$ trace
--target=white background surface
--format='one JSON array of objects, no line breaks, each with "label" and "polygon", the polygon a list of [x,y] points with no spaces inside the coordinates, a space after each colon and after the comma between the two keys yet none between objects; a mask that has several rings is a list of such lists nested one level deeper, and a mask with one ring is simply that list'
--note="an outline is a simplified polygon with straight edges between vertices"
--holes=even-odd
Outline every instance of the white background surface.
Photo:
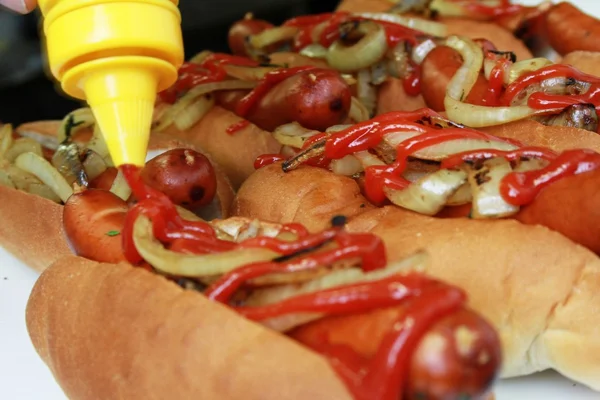
[{"label": "white background surface", "polygon": [[[0,399],[7,400],[65,400],[66,398],[54,380],[46,367],[38,357],[29,340],[25,325],[25,309],[28,296],[38,275],[18,261],[0,247]],[[496,390],[497,400],[600,400],[600,393],[593,392],[552,372],[547,372],[528,377],[501,381]],[[600,1],[592,0],[575,0],[572,1],[587,12],[600,16]],[[530,5],[539,4],[539,0],[524,0],[519,3]]]}]

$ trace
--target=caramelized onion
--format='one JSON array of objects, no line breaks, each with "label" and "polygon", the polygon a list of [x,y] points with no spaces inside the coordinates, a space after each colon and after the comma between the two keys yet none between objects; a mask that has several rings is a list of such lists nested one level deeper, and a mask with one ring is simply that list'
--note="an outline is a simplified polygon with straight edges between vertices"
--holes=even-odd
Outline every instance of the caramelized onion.
[{"label": "caramelized onion", "polygon": [[487,107],[463,103],[476,82],[483,63],[483,54],[481,48],[471,40],[463,37],[450,36],[443,42],[448,46],[456,50],[461,54],[463,61],[462,65],[452,78],[447,88],[444,104],[448,117],[454,121],[474,128],[502,124],[526,118],[536,114],[536,110],[526,106],[500,107]]},{"label": "caramelized onion", "polygon": [[351,106],[349,112],[349,118],[356,122],[362,122],[367,120],[371,117],[369,111],[367,108],[360,100],[353,96],[352,95],[351,102]]},{"label": "caramelized onion", "polygon": [[[358,268],[352,268],[334,271],[326,275],[299,285],[285,285],[269,288],[255,290],[245,302],[244,306],[262,306],[277,303],[293,297],[360,282],[372,282],[412,271],[423,271],[429,263],[429,256],[425,251],[420,251],[402,260],[389,264],[386,268],[365,272]],[[314,313],[296,313],[261,321],[265,325],[282,333],[303,324],[321,318],[322,314]]]},{"label": "caramelized onion", "polygon": [[10,162],[14,162],[17,157],[22,154],[29,152],[42,156],[42,147],[38,142],[33,139],[29,138],[19,138],[12,141],[12,145],[4,153],[3,158]]},{"label": "caramelized onion", "polygon": [[303,127],[297,122],[287,123],[276,128],[273,133],[273,136],[280,144],[289,146],[300,149],[304,146],[304,142],[311,137],[319,133],[318,131],[310,130]]},{"label": "caramelized onion", "polygon": [[361,37],[355,44],[347,45],[345,39],[339,39],[330,46],[327,55],[327,62],[333,68],[343,72],[355,72],[369,67],[382,59],[388,49],[385,31],[381,26],[371,21],[360,21],[355,24],[351,33],[358,33]]},{"label": "caramelized onion", "polygon": [[500,181],[507,175],[513,171],[509,162],[502,158],[495,158],[486,161],[470,169],[468,178],[471,188],[473,197],[471,217],[476,219],[491,218],[500,218],[512,215],[519,211],[519,207],[510,204],[505,201],[500,192]]},{"label": "caramelized onion", "polygon": [[286,26],[279,26],[281,27],[276,27],[265,30],[257,34],[249,36],[248,42],[251,47],[255,49],[261,49],[271,45],[287,41],[291,41],[298,32],[298,28],[294,27]]},{"label": "caramelized onion", "polygon": [[198,85],[190,90],[181,98],[177,102],[166,109],[160,119],[156,123],[154,131],[159,132],[165,129],[175,122],[175,120],[182,111],[188,107],[192,106],[198,99],[214,91],[223,90],[251,89],[256,86],[256,82],[243,81],[237,80],[228,80]]},{"label": "caramelized onion", "polygon": [[15,165],[22,170],[31,174],[38,178],[42,182],[52,189],[64,203],[72,195],[73,191],[65,179],[49,162],[39,155],[32,153],[24,153],[19,155],[15,161]]},{"label": "caramelized onion", "polygon": [[356,13],[357,16],[377,21],[389,22],[400,25],[434,36],[442,37],[447,36],[447,26],[444,24],[419,18],[412,18],[390,13],[372,13],[366,12],[364,13]]},{"label": "caramelized onion", "polygon": [[462,170],[451,170],[441,169],[422,178],[414,182],[404,189],[398,190],[388,188],[384,188],[385,195],[391,202],[401,207],[426,215],[435,215],[446,205],[447,201],[467,180],[467,173]]},{"label": "caramelized onion", "polygon": [[141,215],[134,223],[133,238],[136,248],[142,257],[156,269],[164,273],[175,276],[196,277],[203,281],[212,281],[215,277],[231,271],[242,266],[255,262],[274,260],[281,255],[266,248],[255,248],[236,250],[223,253],[218,253],[199,255],[192,255],[173,252],[164,248],[162,244],[153,237],[152,230],[152,222],[147,218]]}]

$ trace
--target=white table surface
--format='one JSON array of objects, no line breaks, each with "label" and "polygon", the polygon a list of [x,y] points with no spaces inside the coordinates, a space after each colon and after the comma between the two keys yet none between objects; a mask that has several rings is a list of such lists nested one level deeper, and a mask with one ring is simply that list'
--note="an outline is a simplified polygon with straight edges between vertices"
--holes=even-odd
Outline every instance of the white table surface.
[{"label": "white table surface", "polygon": [[[0,400],[66,400],[65,396],[47,368],[38,357],[28,337],[25,325],[25,309],[28,297],[38,275],[0,247]],[[502,381],[496,386],[496,400],[600,400],[600,394],[568,380],[553,372],[545,372],[536,375]],[[592,14],[600,15],[600,0],[573,0],[579,7]],[[523,0],[519,3],[530,5],[538,4],[539,0]]]}]

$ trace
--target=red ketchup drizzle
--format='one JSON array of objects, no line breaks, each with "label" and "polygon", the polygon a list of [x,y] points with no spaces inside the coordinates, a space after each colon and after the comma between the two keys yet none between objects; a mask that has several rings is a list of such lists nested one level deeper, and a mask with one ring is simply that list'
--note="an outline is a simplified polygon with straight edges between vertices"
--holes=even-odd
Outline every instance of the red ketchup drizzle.
[{"label": "red ketchup drizzle", "polygon": [[539,170],[523,172],[514,172],[508,175],[501,181],[500,192],[503,198],[509,203],[515,205],[525,205],[531,203],[543,188],[560,179],[566,177],[598,169],[600,166],[600,154],[590,150],[585,149],[581,150],[568,150],[559,155],[545,167]]},{"label": "red ketchup drizzle", "polygon": [[570,78],[590,83],[591,87],[586,93],[579,95],[554,95],[541,92],[532,93],[528,100],[528,105],[532,108],[540,110],[549,111],[564,108],[571,105],[581,103],[593,103],[597,109],[600,105],[600,78],[586,74],[569,65],[561,64],[555,64],[540,69],[521,76],[507,88],[500,102],[500,104],[508,107],[515,97],[529,86],[533,84],[537,84],[547,79],[559,77],[563,77]]},{"label": "red ketchup drizzle", "polygon": [[277,84],[290,77],[299,73],[317,69],[316,67],[308,66],[300,66],[302,67],[285,68],[272,71],[265,74],[265,75],[258,85],[249,93],[239,101],[236,111],[236,114],[242,117],[246,116],[251,109]]},{"label": "red ketchup drizzle", "polygon": [[[359,400],[375,398],[386,400],[396,400],[402,396],[409,369],[411,357],[419,341],[436,321],[459,309],[466,302],[463,291],[413,273],[405,276],[394,276],[373,282],[359,283],[295,297],[277,304],[258,307],[238,307],[238,311],[247,318],[257,321],[298,312],[314,312],[329,315],[362,312],[398,304],[408,299],[412,300],[405,313],[385,336],[375,356],[370,360],[362,360],[352,349],[324,342],[313,348],[326,356],[354,395]],[[186,221],[179,217],[175,207],[165,195],[145,185],[139,177],[140,168],[127,165],[120,168],[139,201],[128,213],[123,233],[125,250],[128,260],[142,266],[147,266],[136,251],[132,237],[134,220],[141,214],[151,218],[157,239],[179,251],[194,254],[225,251],[241,248],[266,247],[284,255],[292,255],[332,241],[339,245],[335,248],[288,260],[254,263],[237,269],[225,275],[210,286],[205,294],[212,300],[228,303],[232,295],[247,281],[267,274],[310,270],[342,260],[361,260],[363,270],[368,271],[384,267],[386,263],[385,249],[382,240],[371,234],[348,233],[340,227],[334,227],[312,235],[299,224],[285,224],[283,230],[298,234],[298,240],[291,242],[268,237],[255,237],[237,244],[217,239],[213,229],[207,223]]]},{"label": "red ketchup drizzle", "polygon": [[429,109],[422,109],[414,112],[393,112],[384,114],[334,134],[328,137],[325,146],[325,157],[331,159],[339,159],[347,155],[360,151],[368,150],[378,145],[386,134],[401,131],[409,131],[416,132],[416,136],[404,140],[396,149],[396,160],[393,164],[367,167],[365,171],[365,195],[372,203],[380,205],[386,201],[385,188],[400,190],[405,188],[411,183],[401,176],[407,165],[407,158],[413,153],[422,149],[448,141],[468,138],[484,140],[490,139],[489,135],[474,130],[463,128],[452,128],[440,129],[423,125],[416,121],[431,116],[442,117]]},{"label": "red ketchup drizzle", "polygon": [[243,66],[255,67],[259,65],[256,61],[243,57],[218,53],[210,55],[200,63],[195,63],[187,62],[182,65],[178,72],[179,75],[176,83],[168,89],[158,94],[162,101],[173,105],[181,95],[194,87],[203,84],[223,81],[227,76],[227,72],[221,67],[225,64]]},{"label": "red ketchup drizzle", "polygon": [[233,134],[247,127],[250,123],[248,120],[241,120],[231,125],[226,129],[226,133],[231,134]]},{"label": "red ketchup drizzle", "polygon": [[362,358],[350,346],[331,344],[326,337],[322,343],[311,346],[317,351],[325,355],[357,400],[379,399],[384,400],[396,400],[402,398],[412,355],[419,341],[435,322],[459,309],[465,303],[465,295],[460,289],[449,287],[438,282],[413,273],[405,276],[394,276],[373,282],[358,283],[294,297],[275,304],[258,307],[238,307],[237,311],[251,320],[261,321],[292,313],[316,313],[330,315],[367,312],[373,309],[389,307],[411,300],[404,315],[393,324],[393,328],[385,335],[374,357],[370,360]]},{"label": "red ketchup drizzle", "polygon": [[386,189],[399,190],[406,188],[412,183],[401,176],[407,165],[407,159],[414,153],[425,148],[453,140],[468,139],[504,141],[522,148],[516,150],[508,151],[489,149],[462,152],[446,158],[441,164],[441,168],[454,168],[467,161],[497,157],[503,157],[510,161],[526,158],[539,158],[551,162],[546,167],[539,170],[509,173],[502,181],[500,189],[502,197],[510,204],[519,205],[530,204],[544,187],[559,179],[600,168],[600,154],[590,150],[568,150],[559,155],[546,148],[538,147],[526,147],[515,141],[494,137],[485,133],[466,128],[448,128],[440,129],[423,125],[417,121],[433,116],[443,118],[431,109],[423,109],[412,112],[390,112],[379,116],[328,136],[321,134],[312,137],[304,146],[309,146],[319,140],[325,140],[325,153],[322,159],[332,160],[342,158],[347,155],[371,149],[378,145],[386,134],[401,131],[413,131],[416,135],[402,141],[396,148],[396,160],[393,164],[372,166],[365,168],[364,185],[365,195],[373,204],[382,205],[386,200]]},{"label": "red ketchup drizzle", "polygon": [[515,4],[511,4],[510,0],[499,0],[499,4],[496,6],[490,6],[482,4],[480,2],[472,0],[468,1],[462,0],[450,0],[454,2],[461,3],[464,8],[472,14],[477,14],[492,17],[500,17],[509,14],[515,14],[523,9],[522,5]]},{"label": "red ketchup drizzle", "polygon": [[140,169],[130,165],[126,165],[121,168],[135,196],[140,201],[129,210],[126,216],[123,232],[123,244],[125,256],[130,263],[137,264],[143,261],[136,248],[133,239],[133,233],[134,223],[139,215],[143,215],[151,219],[153,227],[153,235],[160,241],[168,246],[174,251],[196,254],[216,253],[243,248],[264,247],[284,255],[291,254],[304,248],[314,246],[315,241],[323,240],[322,236],[317,235],[308,235],[307,231],[296,224],[284,225],[283,230],[296,233],[299,237],[299,241],[291,242],[265,237],[248,239],[240,243],[235,243],[217,238],[213,228],[208,223],[201,221],[188,221],[180,218],[174,205],[166,195],[145,185],[139,177]]},{"label": "red ketchup drizzle", "polygon": [[411,70],[410,74],[403,80],[403,86],[406,93],[410,96],[418,96],[421,92],[421,67],[412,61],[410,62]]},{"label": "red ketchup drizzle", "polygon": [[[498,60],[496,64],[491,71],[488,83],[488,88],[483,100],[484,104],[492,107],[500,105],[500,99],[502,95],[504,87],[504,81],[507,68],[509,68],[511,61],[505,58],[501,58],[503,59]],[[492,52],[487,54],[493,54]]]},{"label": "red ketchup drizzle", "polygon": [[255,161],[254,163],[254,167],[255,169],[259,169],[277,162],[285,160],[285,157],[279,154],[263,154],[265,155],[258,156]]}]

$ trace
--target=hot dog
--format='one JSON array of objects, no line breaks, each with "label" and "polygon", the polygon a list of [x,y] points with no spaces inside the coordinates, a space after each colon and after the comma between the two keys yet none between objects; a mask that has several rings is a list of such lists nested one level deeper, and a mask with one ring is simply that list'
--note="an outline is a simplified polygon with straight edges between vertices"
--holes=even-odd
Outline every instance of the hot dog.
[{"label": "hot dog", "polygon": [[203,53],[181,68],[179,80],[174,86],[161,94],[161,101],[157,106],[155,114],[155,130],[197,144],[208,152],[227,174],[235,188],[251,173],[254,160],[260,154],[281,152],[281,144],[272,137],[271,131],[281,125],[296,121],[309,129],[324,129],[347,120],[351,110],[351,90],[339,74],[332,70],[309,66],[286,68],[271,65],[266,67],[248,58],[236,57],[223,54]]},{"label": "hot dog", "polygon": [[[430,108],[436,111],[445,111],[444,100],[448,84],[457,71],[462,66],[463,62],[459,54],[451,48],[444,46],[440,46],[431,51],[425,58],[422,64],[422,94],[426,104]],[[480,74],[465,101],[470,104],[483,105],[488,86],[487,81],[484,75]]]},{"label": "hot dog", "polygon": [[[595,357],[587,355],[589,346],[597,347],[595,314],[589,306],[596,301],[600,262],[597,256],[556,232],[538,225],[526,225],[514,220],[497,220],[443,219],[425,216],[396,207],[373,208],[369,205],[362,214],[358,205],[347,226],[353,232],[376,232],[388,245],[388,254],[392,259],[419,248],[435,248],[433,265],[425,270],[430,273],[466,288],[472,299],[470,304],[474,309],[484,313],[498,330],[503,341],[504,359],[503,376],[516,376],[550,368],[556,369],[567,376],[598,390],[600,385],[593,372],[600,364]],[[331,172],[318,168],[304,166],[288,173],[282,172],[280,163],[259,169],[241,188],[234,204],[234,214],[287,223],[296,222],[318,229],[326,214],[316,211],[322,207],[337,209],[345,202],[338,190],[327,190],[324,186],[319,197],[313,197],[301,188],[321,180],[331,180]],[[350,178],[340,177],[338,183],[345,191],[358,190],[358,185]],[[556,301],[570,295],[574,289],[578,299],[569,299],[567,308],[562,308],[554,315]],[[294,202],[280,202],[276,194],[287,193]],[[554,335],[553,327],[548,329],[547,320],[557,329],[565,329],[564,334]],[[510,305],[514,303],[528,305],[514,310]],[[558,359],[544,357],[539,354],[561,355]],[[585,359],[585,367],[579,363]]]},{"label": "hot dog", "polygon": [[[252,27],[260,26],[261,30],[246,36],[246,55],[260,59],[267,58],[272,51],[266,43],[278,42],[294,49],[304,56],[309,56],[318,61],[327,61],[332,68],[356,75],[357,83],[356,89],[357,97],[372,115],[390,111],[409,111],[424,106],[421,90],[429,97],[429,106],[437,110],[443,110],[443,84],[436,84],[436,75],[439,68],[446,68],[447,81],[453,76],[452,69],[459,68],[458,56],[449,51],[438,51],[431,57],[426,71],[421,71],[421,64],[426,55],[436,46],[436,37],[454,34],[478,39],[485,38],[490,40],[500,49],[510,49],[518,59],[528,59],[532,55],[523,44],[502,27],[490,23],[452,18],[442,20],[443,24],[412,17],[401,17],[396,14],[374,13],[361,13],[349,6],[342,5],[343,10],[333,13],[300,17],[287,21],[279,27],[269,27],[266,21],[244,19],[235,23],[230,33],[232,37],[239,37],[240,26],[248,25],[247,32]],[[481,91],[475,90],[471,98],[483,102],[484,82],[483,76],[480,81]],[[371,51],[357,56],[363,46]],[[419,32],[415,28],[424,30]]]},{"label": "hot dog", "polygon": [[[558,231],[597,252],[600,248],[599,235],[589,234],[597,229],[595,220],[587,217],[595,212],[595,195],[596,169],[600,167],[600,142],[597,134],[577,129],[555,127],[553,131],[534,122],[507,126],[508,138],[503,138],[457,126],[430,110],[425,109],[410,113],[389,113],[326,136],[317,134],[308,140],[305,151],[284,163],[283,170],[290,171],[316,156],[335,161],[328,166],[339,174],[356,177],[363,183],[362,190],[372,204],[381,205],[389,201],[401,207],[428,215],[467,216],[478,219],[513,217],[529,224],[542,224]],[[284,193],[285,188],[269,187],[265,180],[281,178],[250,177],[249,183],[241,188],[233,211],[240,215],[266,218],[251,194],[258,189],[262,193]],[[275,207],[269,211],[276,221],[285,220],[287,215],[310,213],[315,204],[295,200],[285,207]],[[560,213],[543,213],[544,198],[555,198],[557,203],[550,202],[550,208],[559,203],[574,203],[580,217],[574,218],[565,210]],[[313,192],[321,194],[338,191],[337,186],[347,185],[342,177],[336,178],[332,175],[329,183],[320,186],[319,180],[311,186]],[[346,205],[349,217],[362,212],[355,198]],[[458,211],[443,212],[444,206],[453,207],[470,203],[473,208],[461,207]],[[339,207],[339,202],[322,204],[322,208]],[[519,135],[518,130],[527,131],[530,137]],[[577,181],[593,183],[583,185],[573,185]],[[549,194],[539,198],[537,196],[547,190]],[[407,157],[413,158],[413,164],[407,164]],[[291,186],[295,185],[294,178],[289,178]],[[555,187],[562,178],[564,183]],[[566,223],[570,218],[574,223]]]},{"label": "hot dog", "polygon": [[[48,222],[56,215],[64,213],[62,204],[70,201],[87,203],[92,211],[107,201],[114,205],[115,212],[99,214],[81,219],[81,213],[66,213],[67,217],[76,223],[68,225],[70,233],[79,232],[73,236],[87,235],[86,229],[102,227],[96,237],[101,249],[80,243],[74,243],[75,250],[84,254],[104,255],[106,261],[115,262],[123,259],[119,249],[120,232],[113,228],[121,216],[117,211],[122,208],[129,196],[128,188],[110,165],[110,160],[97,133],[92,135],[93,119],[88,109],[76,111],[62,121],[47,121],[25,124],[14,130],[8,125],[4,126],[1,134],[3,145],[0,154],[0,188],[6,207],[2,207],[2,217],[5,222],[0,229],[3,246],[33,268],[41,270],[60,258],[72,253],[64,239],[63,225]],[[225,175],[208,158],[193,150],[193,145],[157,134],[150,139],[150,153],[160,153],[144,170],[153,186],[180,195],[172,197],[181,205],[199,211],[202,216],[209,219],[228,215],[228,210],[233,199],[233,191]],[[182,194],[198,194],[201,188],[204,193],[199,204],[190,204]],[[69,156],[67,143],[75,143],[80,146],[73,157]],[[187,164],[190,159],[203,161],[204,169],[197,169],[201,164]],[[176,180],[171,179],[168,173],[174,168],[179,172]],[[72,195],[86,187],[112,191],[91,190]],[[29,210],[39,210],[39,217],[33,218]],[[162,175],[155,172],[161,165],[165,167]],[[56,165],[67,167],[58,172]],[[65,127],[71,131],[65,137]]]},{"label": "hot dog", "polygon": [[[378,239],[374,235],[346,234],[339,218],[333,220],[333,228],[312,235],[297,225],[262,224],[257,230],[257,221],[237,219],[217,221],[210,225],[196,220],[176,220],[174,205],[162,195],[145,185],[136,171],[129,167],[125,174],[139,201],[127,214],[123,235],[132,235],[133,240],[124,240],[124,250],[128,261],[136,264],[137,252],[153,259],[152,266],[163,275],[179,283],[180,275],[205,281],[204,274],[209,273],[208,287],[196,286],[206,297],[166,283],[163,277],[137,271],[130,265],[97,264],[72,257],[65,258],[45,271],[30,299],[27,316],[28,328],[34,345],[70,398],[80,398],[98,382],[102,386],[97,393],[112,397],[117,393],[129,396],[125,390],[109,378],[120,372],[122,364],[113,362],[113,354],[120,354],[121,359],[137,358],[135,347],[126,342],[103,344],[94,362],[101,368],[75,368],[74,362],[89,357],[84,350],[86,332],[97,324],[104,325],[103,332],[112,337],[134,338],[126,333],[131,325],[121,323],[121,316],[130,314],[133,303],[154,308],[154,319],[141,309],[134,313],[142,319],[136,328],[140,332],[147,330],[146,324],[167,323],[157,311],[161,309],[188,314],[177,330],[188,335],[184,345],[177,335],[161,334],[161,346],[150,345],[154,350],[143,352],[147,366],[159,358],[168,363],[164,350],[175,356],[184,373],[193,366],[178,356],[189,353],[190,345],[209,359],[211,355],[206,338],[219,336],[226,352],[230,332],[258,339],[248,343],[236,366],[225,370],[216,363],[205,365],[206,376],[230,381],[226,386],[207,385],[195,378],[192,384],[170,389],[169,396],[235,398],[251,380],[272,373],[271,368],[285,369],[279,358],[294,356],[295,363],[313,366],[299,374],[287,369],[269,395],[250,384],[245,390],[245,398],[303,398],[307,395],[360,399],[373,390],[381,390],[381,399],[412,398],[421,394],[433,398],[453,398],[468,391],[474,398],[485,398],[497,374],[501,359],[498,337],[486,321],[464,306],[464,295],[460,290],[409,271],[426,263],[426,255],[419,253],[385,269],[385,255]],[[337,330],[361,323],[362,328],[370,325],[375,336],[382,338],[380,345],[372,341],[367,345],[378,353],[372,357],[362,353],[362,358],[375,360],[361,364],[361,371],[370,371],[359,385],[348,380],[348,372],[359,364],[344,357],[353,351],[338,352],[339,346],[305,337],[315,326],[308,325],[301,342],[325,357],[293,344],[284,337],[245,321],[242,316],[283,332],[319,319],[319,331],[335,340]],[[71,291],[70,297],[91,319],[79,320],[79,328],[68,322],[72,314],[45,295],[50,289],[56,294]],[[193,341],[185,324],[199,322],[198,315],[206,322],[218,317],[223,333],[204,331]],[[78,298],[88,290],[70,289],[63,279],[77,269],[78,288],[92,282],[101,282],[92,299]],[[164,390],[152,377],[156,373],[149,369],[142,373],[136,393]],[[321,260],[318,264],[348,262],[326,276],[310,267],[312,260]],[[415,320],[416,326],[403,332],[381,322]],[[448,373],[440,376],[426,360],[439,359],[449,367]],[[249,354],[276,350],[277,357],[257,363]],[[244,281],[251,283],[244,292],[246,300],[232,298],[235,286]],[[373,292],[357,301],[348,301],[345,294],[356,289]],[[178,266],[182,257],[196,257],[195,272]],[[147,252],[149,243],[145,231],[153,237],[151,247],[164,247],[159,259]],[[339,321],[331,316],[352,314],[360,310],[359,321]],[[141,297],[148,289],[154,294],[144,302],[121,301],[130,296]],[[80,200],[70,205],[82,213],[96,213]],[[51,352],[49,347],[58,348],[64,340],[73,344],[64,351]],[[183,372],[162,373],[164,384]],[[290,374],[297,380],[305,380],[304,385],[289,384],[285,377]],[[396,306],[385,317],[378,309],[387,304]],[[318,296],[328,296],[330,305],[325,308],[319,305]],[[257,262],[257,257],[268,260],[282,255],[286,256],[278,262]],[[366,246],[346,254],[336,251],[336,245],[341,249]],[[387,367],[377,366],[382,357],[395,361]],[[361,337],[346,341],[358,347],[364,346]],[[241,251],[251,258],[245,262],[234,257]],[[251,272],[252,268],[260,270],[266,267],[277,274]],[[47,315],[54,315],[59,325],[47,324]],[[91,245],[95,238],[79,236],[70,240],[86,240]],[[319,313],[313,316],[301,312],[302,306]],[[175,249],[187,231],[185,248]],[[222,254],[206,253],[205,245],[214,250],[219,247]],[[161,228],[153,227],[163,218],[170,222]],[[204,227],[213,229],[214,236],[207,231],[191,238]],[[76,374],[81,385],[63,377]],[[189,305],[169,300],[176,298],[189,300]],[[401,353],[391,353],[390,339]],[[126,291],[119,291],[123,279],[128,281]],[[305,275],[293,275],[302,264]],[[397,292],[398,282],[408,290],[403,293]],[[349,366],[345,373],[339,372],[338,365]],[[222,270],[215,281],[214,268]],[[245,372],[247,361],[254,372]],[[298,337],[303,333],[296,331],[288,337]],[[431,344],[442,340],[444,348]],[[239,371],[238,375],[231,375],[231,368]],[[110,316],[101,310],[111,308]],[[228,312],[219,302],[231,307]],[[268,346],[258,345],[268,339]],[[342,374],[335,378],[333,370]]]},{"label": "hot dog", "polygon": [[67,237],[71,238],[70,244],[74,253],[100,262],[117,263],[125,261],[121,246],[121,231],[125,218],[125,214],[128,208],[127,203],[123,200],[109,191],[97,189],[92,189],[71,195],[64,208],[63,215],[63,224]]},{"label": "hot dog", "polygon": [[[292,122],[296,122],[308,129],[324,129],[342,122],[347,118],[350,107],[351,95],[350,88],[336,71],[324,69],[317,69],[298,73],[273,87],[253,108],[252,112],[247,117],[249,121],[267,131],[272,131],[281,125]],[[240,100],[246,96],[247,92],[240,91],[236,92],[225,92],[217,94],[217,102],[224,108],[234,112],[238,109]]]},{"label": "hot dog", "polygon": [[600,21],[593,17],[586,14],[569,2],[560,2],[549,9],[545,15],[546,29],[546,34],[551,45],[559,54],[564,55],[570,52],[578,50],[591,51],[596,51],[600,50],[600,46],[598,40],[600,33],[597,28]]}]

